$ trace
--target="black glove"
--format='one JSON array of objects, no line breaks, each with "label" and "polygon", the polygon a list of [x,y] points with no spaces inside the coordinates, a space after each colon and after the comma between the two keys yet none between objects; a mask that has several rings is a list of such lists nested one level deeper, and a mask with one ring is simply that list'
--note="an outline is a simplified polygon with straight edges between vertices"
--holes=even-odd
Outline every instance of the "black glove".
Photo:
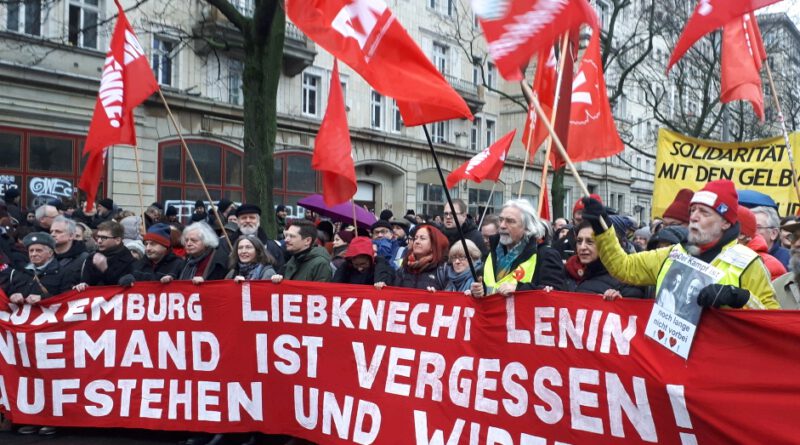
[{"label": "black glove", "polygon": [[711,284],[701,290],[697,298],[697,305],[705,307],[714,307],[718,308],[722,306],[726,306],[734,308],[741,308],[747,303],[750,297],[749,291],[731,285]]},{"label": "black glove", "polygon": [[128,274],[124,275],[119,279],[118,284],[124,287],[131,287],[134,283],[135,279],[133,275],[131,274]]},{"label": "black glove", "polygon": [[[588,197],[584,197],[582,200],[584,207],[582,214],[583,219],[584,219],[591,223],[594,232],[597,235],[601,234],[607,230],[611,225],[606,209],[598,200]],[[605,229],[601,221],[601,217],[605,224]]]}]

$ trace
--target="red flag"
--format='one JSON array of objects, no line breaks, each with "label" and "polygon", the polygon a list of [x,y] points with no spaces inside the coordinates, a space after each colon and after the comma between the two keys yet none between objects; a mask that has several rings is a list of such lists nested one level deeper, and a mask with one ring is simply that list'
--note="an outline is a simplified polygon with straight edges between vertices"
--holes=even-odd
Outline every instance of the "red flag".
[{"label": "red flag", "polygon": [[323,178],[323,197],[326,205],[331,206],[337,205],[349,200],[356,194],[357,186],[349,129],[339,75],[338,63],[335,59],[330,82],[330,92],[326,112],[315,141],[312,162],[312,169],[322,172]]},{"label": "red flag", "polygon": [[[569,130],[567,151],[572,161],[576,162],[611,156],[624,150],[624,146],[616,129],[607,94],[602,65],[600,46],[600,31],[596,28],[590,42],[583,56],[579,70],[572,83],[572,93]],[[551,160],[555,166],[558,158],[553,151],[554,156]]]},{"label": "red flag", "polygon": [[465,101],[449,84],[416,44],[382,0],[286,0],[286,14],[311,39],[358,72],[375,90],[396,100],[405,125],[411,126],[457,118],[473,118]]},{"label": "red flag", "polygon": [[104,64],[98,97],[83,152],[89,158],[80,179],[78,187],[87,194],[86,210],[91,211],[94,205],[95,196],[102,174],[107,147],[118,144],[136,145],[135,125],[133,118],[133,110],[159,88],[143,50],[121,6],[117,0],[118,18]]},{"label": "red flag", "polygon": [[596,28],[597,20],[595,12],[585,0],[518,0],[501,2],[477,1],[473,0],[472,6],[481,23],[488,45],[488,50],[502,76],[508,80],[523,80],[521,68],[528,63],[532,55],[543,50],[565,32],[579,29],[581,24],[587,23]]},{"label": "red flag", "polygon": [[541,196],[542,202],[543,200],[542,207],[540,213],[540,217],[546,220],[550,220],[551,218],[549,202],[549,198],[547,188],[547,183],[542,184],[540,193],[542,194]]},{"label": "red flag", "polygon": [[727,24],[723,28],[721,67],[721,91],[720,98],[721,102],[726,103],[736,100],[748,100],[752,105],[755,113],[762,122],[764,118],[764,104],[760,71],[762,64],[767,59],[756,18],[751,14],[746,14],[742,17],[735,19]]},{"label": "red flag", "polygon": [[453,188],[460,180],[469,180],[479,183],[485,180],[496,182],[503,168],[507,153],[517,131],[513,130],[479,153],[450,173],[446,179],[448,189]]},{"label": "red flag", "polygon": [[781,0],[700,0],[680,36],[670,57],[666,70],[668,72],[671,68],[688,50],[694,43],[706,34],[725,25],[740,16],[771,4],[776,3]]},{"label": "red flag", "polygon": [[[534,94],[538,99],[546,115],[551,116],[555,100],[557,80],[556,58],[552,47],[549,52],[546,51],[540,52],[538,60],[537,67],[532,88]],[[547,137],[549,134],[545,126],[539,121],[535,110],[531,103],[528,113],[522,138],[522,143],[533,154]],[[528,138],[531,121],[535,126],[533,132],[533,138],[530,144],[528,144]]]}]

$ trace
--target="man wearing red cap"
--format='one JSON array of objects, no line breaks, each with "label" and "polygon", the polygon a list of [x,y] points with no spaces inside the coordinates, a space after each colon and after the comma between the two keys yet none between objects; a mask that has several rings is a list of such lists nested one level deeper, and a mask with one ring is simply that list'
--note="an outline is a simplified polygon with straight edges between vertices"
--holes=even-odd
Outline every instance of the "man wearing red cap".
[{"label": "man wearing red cap", "polygon": [[663,213],[662,222],[662,227],[678,226],[689,227],[689,212],[690,202],[694,194],[693,190],[686,188],[679,190],[679,191],[673,201]]},{"label": "man wearing red cap", "polygon": [[694,194],[690,202],[688,241],[674,246],[628,255],[621,248],[613,231],[608,230],[602,226],[601,219],[609,220],[603,205],[591,198],[584,198],[585,207],[582,216],[592,223],[601,260],[611,274],[621,281],[638,286],[655,285],[657,293],[673,263],[669,254],[674,251],[689,255],[712,265],[723,273],[723,277],[716,283],[707,286],[700,291],[696,301],[700,306],[764,308],[778,309],[779,305],[774,296],[767,271],[758,255],[750,249],[737,243],[740,227],[738,223],[738,197],[733,182],[724,179],[707,183],[705,187]]}]

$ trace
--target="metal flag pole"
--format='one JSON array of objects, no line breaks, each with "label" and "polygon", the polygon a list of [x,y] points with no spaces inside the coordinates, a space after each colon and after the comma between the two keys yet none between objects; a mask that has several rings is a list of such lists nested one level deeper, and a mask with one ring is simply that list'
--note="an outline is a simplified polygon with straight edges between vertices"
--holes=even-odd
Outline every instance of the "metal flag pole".
[{"label": "metal flag pole", "polygon": [[487,205],[485,207],[478,224],[479,231],[481,227],[487,212],[489,205],[492,201],[493,193],[494,193],[497,182],[494,182],[488,199],[487,201]]},{"label": "metal flag pole", "polygon": [[798,184],[797,173],[795,167],[794,157],[787,129],[786,129],[784,117],[776,89],[774,83],[772,74],[768,60],[766,64],[766,70],[771,91],[772,91],[772,95],[778,114],[778,119],[786,147],[792,173],[793,184],[799,203],[800,201],[800,187]]}]

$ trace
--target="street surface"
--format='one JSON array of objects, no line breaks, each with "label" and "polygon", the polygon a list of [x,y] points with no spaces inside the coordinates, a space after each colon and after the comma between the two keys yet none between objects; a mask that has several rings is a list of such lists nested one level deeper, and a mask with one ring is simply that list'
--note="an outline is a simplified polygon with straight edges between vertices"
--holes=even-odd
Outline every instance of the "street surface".
[{"label": "street surface", "polygon": [[107,444],[120,445],[140,445],[163,444],[175,445],[189,437],[190,433],[182,433],[140,430],[68,428],[62,428],[53,436],[42,436],[37,434],[23,435],[13,432],[0,432],[0,445],[36,445],[40,444],[55,445],[103,445]]}]

